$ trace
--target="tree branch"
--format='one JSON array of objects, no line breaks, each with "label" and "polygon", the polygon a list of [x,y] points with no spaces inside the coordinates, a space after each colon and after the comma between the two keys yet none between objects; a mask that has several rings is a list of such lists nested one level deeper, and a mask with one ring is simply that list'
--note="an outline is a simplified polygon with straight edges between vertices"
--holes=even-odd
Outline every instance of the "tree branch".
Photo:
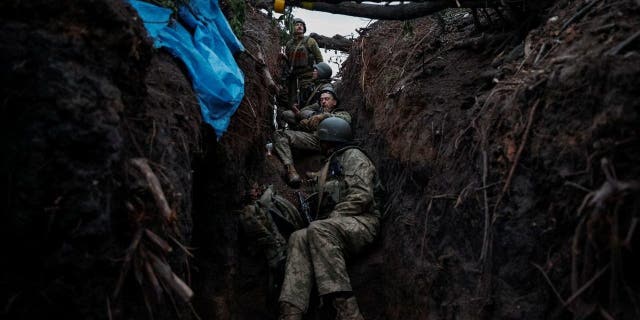
[{"label": "tree branch", "polygon": [[[460,8],[478,8],[495,7],[500,4],[500,0],[430,0],[414,1],[411,3],[396,5],[381,5],[367,4],[337,0],[327,0],[322,2],[310,1],[295,1],[286,4],[299,7],[305,9],[352,16],[384,20],[404,20],[422,17],[439,11],[448,8],[457,8],[459,2]],[[252,0],[250,1],[256,8],[272,9],[274,2],[267,0]],[[515,2],[512,0],[502,0],[508,3]],[[387,2],[380,0],[373,0],[373,2]]]},{"label": "tree branch", "polygon": [[337,34],[330,38],[325,36],[314,33],[310,33],[310,37],[315,39],[320,47],[325,49],[336,50],[344,52],[349,52],[352,45],[353,41],[348,39],[343,36]]}]

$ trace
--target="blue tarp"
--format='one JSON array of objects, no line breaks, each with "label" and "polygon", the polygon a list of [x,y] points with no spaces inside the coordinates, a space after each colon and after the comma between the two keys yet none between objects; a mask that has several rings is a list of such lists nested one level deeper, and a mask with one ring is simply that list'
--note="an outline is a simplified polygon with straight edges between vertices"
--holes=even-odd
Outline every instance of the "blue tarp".
[{"label": "blue tarp", "polygon": [[219,8],[217,0],[190,0],[188,5],[181,6],[178,11],[179,20],[171,20],[171,10],[138,0],[129,0],[142,19],[147,30],[154,41],[154,46],[166,48],[169,52],[183,61],[190,75],[193,87],[200,104],[203,120],[214,128],[217,136],[221,137],[228,127],[230,118],[239,105],[244,94],[244,76],[233,57],[233,53],[244,50],[243,46],[233,33],[226,19]]}]

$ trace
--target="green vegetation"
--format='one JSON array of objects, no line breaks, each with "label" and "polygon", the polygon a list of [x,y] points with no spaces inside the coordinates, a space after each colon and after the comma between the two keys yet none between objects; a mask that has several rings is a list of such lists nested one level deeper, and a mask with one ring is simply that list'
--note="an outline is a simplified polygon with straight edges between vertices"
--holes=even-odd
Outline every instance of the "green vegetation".
[{"label": "green vegetation", "polygon": [[177,12],[177,10],[180,5],[186,4],[190,1],[188,0],[144,0],[144,1],[152,3],[156,5],[172,9],[173,12]]},{"label": "green vegetation", "polygon": [[228,18],[229,19],[229,23],[233,31],[238,38],[242,36],[246,13],[245,11],[246,7],[244,0],[228,0],[229,6],[231,11]]},{"label": "green vegetation", "polygon": [[280,29],[280,40],[282,45],[285,45],[289,40],[293,38],[294,30],[294,24],[293,19],[295,18],[292,13],[293,6],[290,6],[286,8],[285,14],[284,12],[279,19],[281,21],[279,31]]}]

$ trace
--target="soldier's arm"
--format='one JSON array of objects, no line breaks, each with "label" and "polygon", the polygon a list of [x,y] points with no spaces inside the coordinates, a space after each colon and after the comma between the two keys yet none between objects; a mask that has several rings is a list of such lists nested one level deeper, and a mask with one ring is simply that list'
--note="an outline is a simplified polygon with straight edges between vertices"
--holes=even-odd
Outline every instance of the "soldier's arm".
[{"label": "soldier's arm", "polygon": [[317,130],[319,123],[326,119],[330,117],[339,117],[350,123],[351,121],[351,117],[349,113],[345,111],[340,111],[332,113],[327,112],[316,114],[306,119],[301,120],[300,123],[304,126],[310,131]]},{"label": "soldier's arm", "polygon": [[315,111],[317,112],[320,108],[318,101],[313,103],[308,105],[302,108],[300,111]]},{"label": "soldier's arm", "polygon": [[353,149],[345,152],[343,159],[343,168],[344,180],[347,184],[346,195],[342,201],[336,205],[330,214],[330,217],[348,216],[352,216],[370,213],[374,200],[373,192],[374,184],[375,168],[367,156],[357,149]]},{"label": "soldier's arm", "polygon": [[318,45],[315,39],[311,38],[309,38],[309,47],[311,50],[315,58],[315,63],[323,62],[324,61],[320,50]]},{"label": "soldier's arm", "polygon": [[332,114],[332,115],[343,119],[349,123],[351,124],[352,117],[351,116],[349,112],[345,111],[337,111]]}]

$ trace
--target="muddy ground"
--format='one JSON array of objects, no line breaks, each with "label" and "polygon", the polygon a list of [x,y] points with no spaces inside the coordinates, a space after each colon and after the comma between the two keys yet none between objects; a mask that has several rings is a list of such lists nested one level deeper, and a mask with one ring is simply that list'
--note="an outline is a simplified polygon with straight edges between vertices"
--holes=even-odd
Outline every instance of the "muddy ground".
[{"label": "muddy ground", "polygon": [[[592,2],[566,0],[508,11],[480,13],[478,22],[460,10],[404,22],[375,22],[357,39],[343,68],[338,94],[353,116],[358,143],[370,153],[388,190],[382,239],[349,264],[357,299],[367,319],[523,319],[574,318],[639,319],[638,243],[640,123],[637,89],[640,85],[639,2],[616,0]],[[236,58],[246,77],[246,96],[221,140],[201,120],[197,102],[181,64],[162,50],[154,50],[133,10],[119,1],[8,1],[1,3],[0,40],[2,187],[0,314],[9,320],[60,317],[75,319],[275,319],[274,294],[263,256],[243,237],[235,213],[247,200],[245,192],[253,182],[271,184],[288,197],[293,196],[282,180],[283,169],[277,158],[266,156],[264,146],[272,136],[270,94],[261,65],[244,53]],[[260,51],[273,77],[279,78],[277,31],[266,16],[248,7],[242,42],[255,57]],[[162,278],[163,265],[195,292],[189,303],[184,303],[185,288]],[[324,319],[331,313],[327,307],[313,307],[308,318]],[[300,162],[304,168],[318,165],[314,161]],[[161,188],[153,190],[153,175]]]}]

